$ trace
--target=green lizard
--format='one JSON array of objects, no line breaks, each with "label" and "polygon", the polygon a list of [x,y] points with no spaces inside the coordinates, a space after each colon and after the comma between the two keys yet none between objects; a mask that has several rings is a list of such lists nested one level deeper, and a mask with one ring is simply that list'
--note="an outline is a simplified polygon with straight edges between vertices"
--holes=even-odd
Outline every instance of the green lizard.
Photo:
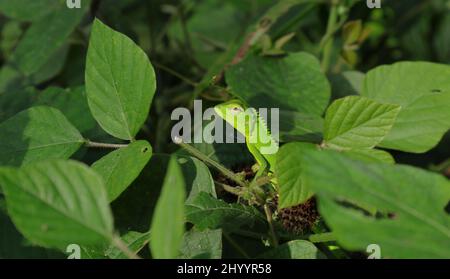
[{"label": "green lizard", "polygon": [[273,173],[276,160],[276,153],[278,150],[278,143],[272,136],[268,128],[264,119],[258,115],[257,111],[253,108],[248,108],[244,103],[239,100],[232,100],[215,106],[214,109],[218,116],[219,116],[245,136],[245,139],[248,149],[254,157],[259,166],[254,181],[268,171]]}]

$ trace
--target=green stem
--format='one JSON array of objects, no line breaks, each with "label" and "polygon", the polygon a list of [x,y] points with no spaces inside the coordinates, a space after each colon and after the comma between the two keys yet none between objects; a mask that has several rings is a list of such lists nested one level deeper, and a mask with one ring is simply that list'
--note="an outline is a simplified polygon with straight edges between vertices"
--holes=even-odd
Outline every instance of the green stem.
[{"label": "green stem", "polygon": [[336,31],[336,27],[338,15],[338,0],[333,0],[331,4],[331,8],[330,13],[328,20],[326,32],[320,44],[320,50],[323,51],[322,60],[322,71],[327,72],[330,64],[332,51],[333,49],[334,40],[333,36]]},{"label": "green stem", "polygon": [[314,234],[309,236],[308,240],[314,243],[327,242],[336,241],[336,239],[333,233],[330,232],[328,233]]},{"label": "green stem", "polygon": [[186,83],[194,87],[195,87],[199,84],[195,82],[186,77],[185,76],[170,68],[155,61],[152,61],[152,64],[156,67],[167,72],[168,73],[176,77]]},{"label": "green stem", "polygon": [[228,178],[232,180],[242,187],[247,187],[248,185],[239,177],[234,173],[226,168],[226,167],[215,161],[210,158],[192,146],[183,142],[181,138],[175,138],[175,143],[179,145],[183,148],[188,152],[202,161],[210,165],[215,168]]},{"label": "green stem", "polygon": [[242,191],[241,190],[239,187],[233,187],[216,181],[215,182],[216,185],[221,187],[222,188],[227,192],[237,196],[241,196],[242,195]]},{"label": "green stem", "polygon": [[275,247],[279,246],[278,245],[278,240],[275,231],[273,223],[272,214],[272,212],[270,208],[266,203],[264,206],[264,209],[269,226],[270,238],[271,236],[272,244]]},{"label": "green stem", "polygon": [[88,140],[85,142],[85,146],[92,148],[105,148],[116,149],[123,148],[128,146],[128,144],[117,144],[105,143],[93,142]]}]

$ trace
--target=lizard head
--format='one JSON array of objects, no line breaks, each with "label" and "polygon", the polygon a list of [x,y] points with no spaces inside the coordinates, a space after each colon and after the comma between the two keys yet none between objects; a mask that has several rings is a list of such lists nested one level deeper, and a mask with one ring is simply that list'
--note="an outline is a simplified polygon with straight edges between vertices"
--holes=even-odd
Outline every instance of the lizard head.
[{"label": "lizard head", "polygon": [[248,124],[251,118],[246,106],[242,101],[238,100],[233,100],[217,105],[214,108],[215,112],[223,119],[240,132],[245,135],[247,134],[245,128],[248,132]]}]

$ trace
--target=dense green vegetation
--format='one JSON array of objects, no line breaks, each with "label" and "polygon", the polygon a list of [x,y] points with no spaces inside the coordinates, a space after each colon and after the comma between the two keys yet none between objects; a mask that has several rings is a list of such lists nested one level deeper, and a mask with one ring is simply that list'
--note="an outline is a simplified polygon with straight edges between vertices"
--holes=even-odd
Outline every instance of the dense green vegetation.
[{"label": "dense green vegetation", "polygon": [[[80,7],[69,8],[65,0],[0,0],[0,258],[273,258],[296,259],[327,258],[450,258],[450,234],[450,36],[450,0],[383,0],[379,9],[369,9],[365,0],[81,0]],[[273,168],[254,180],[255,158],[244,143],[174,142],[170,133],[176,121],[170,119],[173,110],[180,107],[194,111],[194,100],[203,100],[203,109],[237,98],[252,108],[279,108],[279,148]],[[192,131],[208,131],[210,120],[193,124]]]}]

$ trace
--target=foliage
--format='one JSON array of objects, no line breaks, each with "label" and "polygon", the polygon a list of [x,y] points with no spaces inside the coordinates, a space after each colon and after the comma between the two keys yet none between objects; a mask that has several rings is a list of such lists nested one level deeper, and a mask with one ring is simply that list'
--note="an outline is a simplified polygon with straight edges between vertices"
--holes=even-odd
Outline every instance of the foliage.
[{"label": "foliage", "polygon": [[[449,204],[450,200],[450,135],[450,2],[446,0],[417,1],[403,0],[385,0],[381,9],[369,9],[363,0],[320,1],[306,0],[252,1],[151,0],[83,0],[81,8],[68,9],[64,0],[0,0],[0,258],[65,258],[71,255],[67,247],[79,247],[82,258],[209,258],[254,258],[295,259],[368,257],[368,247],[379,245],[382,258],[449,258],[450,232]],[[273,172],[253,180],[255,160],[243,143],[180,142],[171,140],[171,111],[180,107],[193,111],[195,100],[203,100],[203,110],[236,97],[253,108],[280,108],[280,144]],[[212,123],[204,121],[190,130],[203,132]]]}]

